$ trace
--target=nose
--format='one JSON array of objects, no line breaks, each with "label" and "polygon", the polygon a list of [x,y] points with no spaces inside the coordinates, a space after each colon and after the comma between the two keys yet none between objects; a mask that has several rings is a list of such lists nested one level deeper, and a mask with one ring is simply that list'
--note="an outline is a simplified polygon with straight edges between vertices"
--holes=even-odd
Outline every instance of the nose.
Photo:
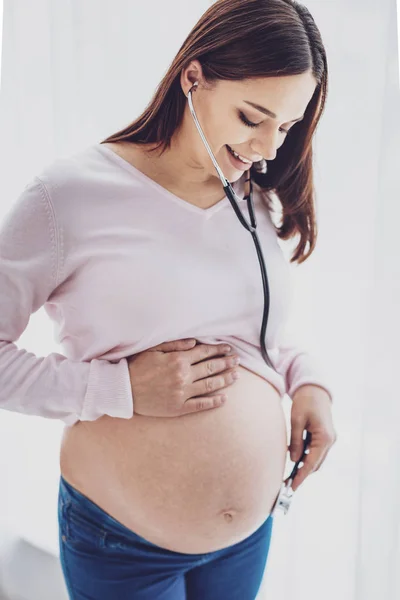
[{"label": "nose", "polygon": [[255,139],[251,145],[253,151],[261,156],[266,160],[272,161],[276,158],[278,146],[278,142],[277,133],[269,133],[259,137]]}]

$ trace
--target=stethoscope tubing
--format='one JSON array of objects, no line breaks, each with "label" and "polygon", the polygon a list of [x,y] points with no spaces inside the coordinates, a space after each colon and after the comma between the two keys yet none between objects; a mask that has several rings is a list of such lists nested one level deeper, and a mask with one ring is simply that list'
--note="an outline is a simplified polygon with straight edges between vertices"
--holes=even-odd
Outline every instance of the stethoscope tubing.
[{"label": "stethoscope tubing", "polygon": [[[190,110],[199,133],[223,185],[224,191],[232,206],[241,224],[251,233],[256,249],[260,265],[262,277],[264,296],[264,311],[260,337],[261,352],[264,360],[270,367],[274,368],[267,354],[265,346],[265,336],[270,304],[269,286],[265,262],[261,247],[257,233],[257,224],[252,197],[252,183],[249,169],[246,180],[249,184],[249,193],[246,198],[250,220],[250,224],[239,207],[237,200],[238,198],[229,181],[227,181],[210,147],[198,120],[194,108],[192,100],[192,90],[196,88],[197,84],[196,82],[188,92],[188,102]],[[292,471],[286,481],[282,486],[274,505],[271,514],[274,514],[277,507],[282,508],[286,514],[290,504],[291,498],[293,494],[290,494],[291,489],[291,485],[297,473],[300,463],[304,460],[307,448],[311,440],[311,433],[307,432],[304,442],[302,456],[295,464]]]},{"label": "stethoscope tubing", "polygon": [[250,232],[254,241],[261,270],[264,296],[264,309],[260,337],[260,341],[261,353],[265,362],[269,366],[275,370],[265,348],[265,337],[270,305],[270,299],[269,286],[265,262],[261,247],[257,233],[257,224],[252,196],[252,183],[250,175],[250,171],[248,171],[246,180],[249,184],[250,188],[249,194],[246,198],[250,220],[250,224],[243,214],[237,202],[238,198],[229,181],[227,181],[214,155],[198,120],[192,101],[192,90],[197,88],[197,84],[194,84],[188,93],[188,104],[196,126],[211,159],[216,169],[222,183],[224,191],[232,206],[242,226]]}]

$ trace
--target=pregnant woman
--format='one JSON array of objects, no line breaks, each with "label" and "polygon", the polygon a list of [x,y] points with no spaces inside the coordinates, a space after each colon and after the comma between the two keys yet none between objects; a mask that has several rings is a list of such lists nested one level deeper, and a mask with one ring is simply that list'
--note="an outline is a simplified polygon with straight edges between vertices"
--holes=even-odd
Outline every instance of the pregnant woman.
[{"label": "pregnant woman", "polygon": [[[65,423],[60,456],[59,520],[61,565],[70,597],[77,600],[254,600],[262,582],[270,544],[273,518],[271,513],[284,477],[288,440],[281,400],[286,392],[292,398],[291,460],[300,457],[304,430],[312,433],[311,449],[293,485],[293,490],[322,463],[335,440],[331,414],[332,395],[315,360],[304,350],[286,341],[284,330],[292,300],[290,270],[277,240],[301,235],[293,260],[304,262],[315,246],[315,218],[312,171],[312,137],[324,106],[327,86],[327,62],[319,31],[305,6],[290,0],[219,0],[206,11],[184,42],[144,113],[126,128],[72,156],[56,160],[28,183],[2,224],[0,240],[1,313],[0,318],[0,401],[5,409],[57,419]],[[188,93],[195,86],[192,103],[217,162],[239,198],[239,207],[246,213],[247,178],[251,176],[258,234],[268,273],[270,303],[265,342],[272,367],[261,355],[260,329],[264,305],[262,279],[252,236],[240,225],[197,129],[188,104]],[[31,317],[42,305],[55,324],[63,352],[39,358],[15,345]],[[273,192],[283,208],[281,229],[271,219]]]}]

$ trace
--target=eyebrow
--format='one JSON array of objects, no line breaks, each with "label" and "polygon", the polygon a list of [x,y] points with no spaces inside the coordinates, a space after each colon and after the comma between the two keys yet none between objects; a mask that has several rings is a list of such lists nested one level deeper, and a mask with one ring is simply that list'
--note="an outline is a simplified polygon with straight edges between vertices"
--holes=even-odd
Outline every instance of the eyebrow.
[{"label": "eyebrow", "polygon": [[[249,101],[243,101],[245,102],[258,110],[263,113],[275,119],[277,118],[277,115],[268,109]],[[302,115],[302,116],[298,118],[288,122],[290,122],[290,123],[299,121],[303,119],[305,115]]]}]

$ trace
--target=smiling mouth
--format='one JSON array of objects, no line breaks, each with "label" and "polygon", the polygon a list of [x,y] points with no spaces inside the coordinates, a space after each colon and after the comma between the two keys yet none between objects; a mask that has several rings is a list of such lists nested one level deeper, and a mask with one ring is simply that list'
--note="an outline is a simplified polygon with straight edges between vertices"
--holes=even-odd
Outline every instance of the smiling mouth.
[{"label": "smiling mouth", "polygon": [[243,161],[232,149],[227,143],[226,146],[228,150],[234,157],[245,165],[251,166],[253,164],[252,161],[247,161],[249,160]]}]

